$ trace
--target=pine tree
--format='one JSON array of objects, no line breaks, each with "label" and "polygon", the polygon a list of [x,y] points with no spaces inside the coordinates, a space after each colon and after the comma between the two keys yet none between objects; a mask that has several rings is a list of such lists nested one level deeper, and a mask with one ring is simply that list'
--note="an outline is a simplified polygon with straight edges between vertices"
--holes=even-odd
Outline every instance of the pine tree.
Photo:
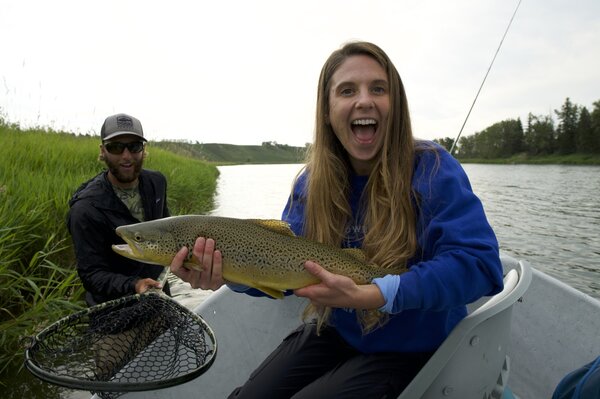
[{"label": "pine tree", "polygon": [[593,103],[593,108],[590,116],[591,122],[591,138],[590,151],[591,153],[600,154],[600,100]]},{"label": "pine tree", "polygon": [[560,154],[570,154],[576,152],[576,137],[578,117],[578,106],[573,104],[569,98],[567,97],[560,111],[558,110],[554,110],[559,120],[558,127],[556,131],[557,137],[557,149]]},{"label": "pine tree", "polygon": [[593,133],[592,129],[591,116],[589,112],[586,107],[582,107],[580,111],[577,125],[576,136],[576,148],[578,153],[591,153],[594,146],[593,139]]},{"label": "pine tree", "polygon": [[524,141],[527,152],[532,155],[549,154],[553,154],[555,147],[555,139],[554,124],[551,115],[545,116],[536,116],[530,113],[529,112],[527,128],[524,136]]}]

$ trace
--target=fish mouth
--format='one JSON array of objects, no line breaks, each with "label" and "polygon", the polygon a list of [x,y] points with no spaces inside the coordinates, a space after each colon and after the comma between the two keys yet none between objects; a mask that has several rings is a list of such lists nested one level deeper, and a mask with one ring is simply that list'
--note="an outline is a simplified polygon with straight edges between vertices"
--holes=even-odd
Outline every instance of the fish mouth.
[{"label": "fish mouth", "polygon": [[116,228],[115,232],[125,241],[125,244],[113,244],[112,247],[113,251],[122,256],[139,262],[164,266],[168,265],[170,263],[164,264],[160,260],[152,259],[152,254],[147,252],[128,234],[127,230],[120,229],[125,226],[121,226]]},{"label": "fish mouth", "polygon": [[140,260],[141,259],[141,255],[138,249],[127,244],[113,244],[112,247],[113,251],[125,257],[136,260]]},{"label": "fish mouth", "polygon": [[124,244],[113,244],[112,247],[113,251],[120,255],[133,260],[144,263],[158,265],[162,266],[166,266],[166,265],[158,261],[151,260],[146,258],[143,253],[138,247],[134,245]]},{"label": "fish mouth", "polygon": [[125,242],[125,244],[113,244],[112,247],[113,251],[125,257],[136,260],[140,260],[144,258],[142,252],[133,241],[128,238],[118,226],[115,231],[118,236],[122,238]]}]

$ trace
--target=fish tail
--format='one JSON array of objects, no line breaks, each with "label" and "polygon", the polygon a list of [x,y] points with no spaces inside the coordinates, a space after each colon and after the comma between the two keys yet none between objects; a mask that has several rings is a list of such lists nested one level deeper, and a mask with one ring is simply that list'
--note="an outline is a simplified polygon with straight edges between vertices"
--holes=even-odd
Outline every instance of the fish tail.
[{"label": "fish tail", "polygon": [[305,307],[302,316],[303,321],[306,322],[310,319],[316,317],[317,331],[316,330],[318,336],[322,330],[324,326],[328,325],[328,321],[331,313],[331,307],[322,307],[316,306],[310,303]]},{"label": "fish tail", "polygon": [[381,327],[387,323],[389,319],[389,314],[382,312],[378,309],[364,310],[358,310],[357,308],[356,312],[358,321],[361,326],[362,331],[363,335],[365,335],[380,327]]},{"label": "fish tail", "polygon": [[[356,312],[357,319],[361,327],[361,332],[365,335],[380,327],[381,327],[387,323],[389,319],[389,314],[382,312],[377,309],[367,310],[361,310],[357,309]],[[302,318],[305,322],[311,318],[316,317],[317,331],[317,335],[319,335],[323,328],[329,324],[332,308],[328,307],[319,307],[309,303],[306,307],[303,312]]]},{"label": "fish tail", "polygon": [[329,307],[325,307],[321,308],[317,318],[317,335],[320,335],[320,333],[323,327],[329,324],[328,322],[331,314],[331,308]]}]

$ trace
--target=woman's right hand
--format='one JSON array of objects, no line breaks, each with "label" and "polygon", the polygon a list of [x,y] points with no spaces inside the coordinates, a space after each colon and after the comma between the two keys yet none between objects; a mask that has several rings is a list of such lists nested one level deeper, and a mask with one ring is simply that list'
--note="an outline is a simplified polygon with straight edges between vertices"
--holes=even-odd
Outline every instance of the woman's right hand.
[{"label": "woman's right hand", "polygon": [[197,288],[215,290],[225,284],[222,274],[222,256],[220,251],[215,249],[215,240],[208,238],[198,237],[192,250],[192,261],[200,265],[201,270],[189,269],[183,265],[188,253],[187,247],[182,247],[175,256],[172,261],[170,267],[171,272],[183,280],[191,284],[192,288]]}]

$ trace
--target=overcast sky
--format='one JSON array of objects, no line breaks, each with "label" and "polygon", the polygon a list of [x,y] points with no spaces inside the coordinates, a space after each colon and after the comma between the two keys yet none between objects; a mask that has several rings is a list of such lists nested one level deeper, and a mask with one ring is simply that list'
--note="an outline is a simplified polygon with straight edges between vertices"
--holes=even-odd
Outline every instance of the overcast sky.
[{"label": "overcast sky", "polygon": [[[208,143],[257,144],[268,141],[300,146],[312,141],[318,74],[328,55],[346,41],[359,39],[374,42],[385,50],[398,68],[406,88],[416,137],[427,138],[456,137],[519,0],[301,0],[159,1],[139,0],[91,1],[77,0],[0,0],[0,113],[10,121],[25,127],[36,125],[80,133],[98,133],[104,117],[121,111],[140,118],[149,140],[180,139]],[[468,135],[508,118],[526,119],[528,113],[547,115],[560,108],[566,97],[591,110],[593,102],[600,100],[600,0],[523,0],[463,134]]]}]

